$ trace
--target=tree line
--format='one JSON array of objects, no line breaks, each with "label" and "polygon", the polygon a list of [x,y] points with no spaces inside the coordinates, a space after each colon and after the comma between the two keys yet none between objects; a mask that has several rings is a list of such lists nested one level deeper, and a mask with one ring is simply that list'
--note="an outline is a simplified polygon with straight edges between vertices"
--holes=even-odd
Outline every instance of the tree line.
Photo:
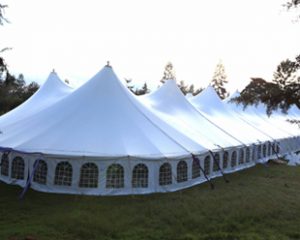
[{"label": "tree line", "polygon": [[[36,92],[39,86],[36,82],[32,82],[27,85],[24,79],[24,77],[21,73],[18,77],[16,77],[10,73],[8,67],[2,54],[10,49],[6,47],[0,50],[0,115],[5,113],[11,110],[19,105],[25,101],[35,92]],[[4,9],[8,6],[6,5],[0,4],[0,25],[2,25],[6,22],[8,22],[4,15]]]}]

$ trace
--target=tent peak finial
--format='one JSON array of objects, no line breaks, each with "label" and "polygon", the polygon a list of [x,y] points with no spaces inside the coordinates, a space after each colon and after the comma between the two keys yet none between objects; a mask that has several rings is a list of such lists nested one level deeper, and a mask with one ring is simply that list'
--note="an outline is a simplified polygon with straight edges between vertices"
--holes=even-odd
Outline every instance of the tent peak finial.
[{"label": "tent peak finial", "polygon": [[52,70],[52,73],[56,73],[54,67]]},{"label": "tent peak finial", "polygon": [[105,67],[110,67],[111,69],[110,61],[107,61],[107,65],[106,63]]}]

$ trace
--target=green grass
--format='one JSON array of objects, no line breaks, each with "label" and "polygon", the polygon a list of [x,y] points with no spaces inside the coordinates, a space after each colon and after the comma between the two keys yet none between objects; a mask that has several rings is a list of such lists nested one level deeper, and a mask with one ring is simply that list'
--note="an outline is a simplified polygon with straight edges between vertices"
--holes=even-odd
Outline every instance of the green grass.
[{"label": "green grass", "polygon": [[300,167],[290,167],[282,165],[271,165],[267,167],[260,165],[247,170],[227,175],[230,182],[226,184],[222,178],[214,179],[215,190],[211,190],[207,183],[180,192],[137,196],[96,197],[84,196],[48,194],[36,192],[30,190],[22,201],[18,200],[21,188],[0,183],[0,239],[20,240],[29,239],[46,240],[107,239],[182,239],[191,240],[195,239],[216,240],[224,239],[228,240],[237,239],[253,240],[260,239],[269,240],[292,239],[300,239]]}]

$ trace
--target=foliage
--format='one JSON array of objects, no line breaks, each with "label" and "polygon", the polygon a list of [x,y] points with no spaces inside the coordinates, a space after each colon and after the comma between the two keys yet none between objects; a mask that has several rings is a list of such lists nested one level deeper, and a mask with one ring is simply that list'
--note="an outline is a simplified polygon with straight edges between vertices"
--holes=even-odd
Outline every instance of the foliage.
[{"label": "foliage", "polygon": [[170,62],[168,62],[165,67],[164,70],[162,79],[160,81],[161,83],[165,83],[166,80],[175,80],[176,82],[176,77],[175,72],[173,68],[173,64]]},{"label": "foliage", "polygon": [[299,12],[296,10],[299,10],[300,4],[300,0],[290,0],[288,1],[284,4],[283,5],[284,8],[288,11],[296,12],[297,14],[297,15],[293,21],[294,22],[299,22],[300,18]]},{"label": "foliage", "polygon": [[[162,83],[166,83],[164,82],[168,80],[172,80],[176,81],[176,78],[174,68],[172,63],[170,62],[169,61],[166,65],[164,70],[162,79],[159,81]],[[202,91],[203,90],[202,88],[196,89],[195,88],[193,84],[189,85],[187,84],[182,80],[181,79],[177,85],[184,95],[188,94],[186,93],[192,93],[190,94],[196,95]]]},{"label": "foliage", "polygon": [[134,86],[132,84],[132,79],[129,79],[125,78],[126,85],[129,90],[134,93]]},{"label": "foliage", "polygon": [[35,92],[36,92],[39,87],[38,83],[32,82],[28,85],[26,85],[26,83],[22,74],[19,75],[17,79],[14,75],[11,75],[8,71],[5,78],[5,80],[0,79],[0,114],[3,114],[11,110],[19,105],[25,101]]},{"label": "foliage", "polygon": [[292,124],[293,124],[297,125],[300,129],[300,120],[292,119],[288,119],[286,120]]},{"label": "foliage", "polygon": [[139,95],[143,95],[149,93],[150,91],[146,83],[145,82],[141,89],[137,88],[135,91],[135,94],[139,96]]},{"label": "foliage", "polygon": [[296,8],[300,6],[300,0],[290,0],[283,5],[283,6],[287,8],[289,10],[292,8]]},{"label": "foliage", "polygon": [[[6,62],[2,56],[0,56],[0,115],[5,113],[11,110],[19,105],[29,98],[39,87],[38,83],[33,82],[28,85],[26,85],[23,74],[20,74],[17,78],[9,73]],[[4,17],[4,9],[8,6],[0,4],[0,25],[4,25],[2,24],[9,21]],[[11,48],[5,48],[0,51],[1,54],[5,51]]]},{"label": "foliage", "polygon": [[6,5],[4,5],[0,3],[0,25],[3,25],[4,22],[8,22],[8,21],[4,16],[4,12],[5,8],[9,7]]},{"label": "foliage", "polygon": [[188,94],[189,93],[195,96],[196,95],[200,93],[203,89],[204,88],[195,89],[194,85],[193,84],[189,85],[185,84],[186,83],[182,80],[178,83],[180,84],[177,84],[180,89],[184,95]]},{"label": "foliage", "polygon": [[128,89],[137,96],[146,94],[150,92],[150,90],[147,85],[145,82],[141,88],[135,87],[132,83],[132,79],[129,79],[125,78],[126,84]]},{"label": "foliage", "polygon": [[287,112],[291,105],[296,104],[300,109],[300,78],[297,74],[297,72],[300,68],[300,58],[299,56],[293,61],[288,59],[282,62],[278,65],[276,70],[273,76],[273,80],[269,82],[261,78],[252,78],[250,82],[241,93],[241,96],[232,100],[238,103],[242,103],[245,107],[250,104],[257,104],[261,102],[265,104],[267,108],[267,113],[270,114],[275,110],[279,108],[284,112]]},{"label": "foliage", "polygon": [[226,89],[224,85],[227,83],[228,83],[227,78],[225,71],[225,68],[222,62],[219,62],[216,67],[211,83],[211,86],[214,87],[215,90],[221,99],[225,99],[229,94]]},{"label": "foliage", "polygon": [[[2,79],[3,75],[7,70],[7,66],[3,57],[0,54],[0,79]],[[3,22],[6,21],[7,21],[4,16],[4,12],[3,14],[4,9],[8,6],[6,5],[4,5],[0,4],[0,25],[3,25]],[[0,49],[0,53],[2,53],[6,50],[8,49],[6,48],[1,50]]]},{"label": "foliage", "polygon": [[0,183],[0,220],[1,226],[0,239],[22,240],[26,239],[41,240],[51,240],[55,239],[68,240],[95,240],[102,239],[106,240],[119,239],[141,240],[146,239],[181,240],[185,239],[214,240],[253,240],[278,239],[287,240],[300,238],[300,167],[293,167],[272,164],[265,166],[261,165],[228,175],[229,183],[225,183],[221,177],[212,180],[216,187],[212,191],[207,183],[195,186],[185,190],[171,193],[162,193],[132,196],[88,196],[55,194],[36,192],[31,190],[27,192],[24,199],[20,201],[18,197],[22,189],[19,187]]}]

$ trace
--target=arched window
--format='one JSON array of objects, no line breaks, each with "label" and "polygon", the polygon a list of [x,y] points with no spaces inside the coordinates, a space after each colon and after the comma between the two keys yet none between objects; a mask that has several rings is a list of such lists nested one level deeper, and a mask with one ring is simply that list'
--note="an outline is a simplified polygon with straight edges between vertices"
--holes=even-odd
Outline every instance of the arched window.
[{"label": "arched window", "polygon": [[172,169],[170,164],[169,163],[165,163],[160,167],[159,174],[159,185],[164,186],[162,185],[167,185],[172,184]]},{"label": "arched window", "polygon": [[84,188],[97,188],[98,186],[98,174],[99,176],[98,167],[95,163],[86,163],[82,165],[80,172],[80,176],[79,187]]},{"label": "arched window", "polygon": [[199,177],[200,177],[200,163],[198,158],[194,159],[193,158],[192,167],[192,177],[193,179]]},{"label": "arched window", "polygon": [[267,155],[267,147],[264,143],[263,148],[263,157],[265,158]]},{"label": "arched window", "polygon": [[123,188],[124,186],[124,167],[119,164],[113,164],[109,166],[106,173],[106,188]]},{"label": "arched window", "polygon": [[257,158],[258,160],[261,159],[262,147],[261,145],[258,145],[257,150]]},{"label": "arched window", "polygon": [[187,174],[188,170],[187,163],[184,161],[180,161],[177,165],[177,181],[178,183],[182,182],[187,181]]},{"label": "arched window", "polygon": [[244,163],[244,149],[240,149],[239,152],[239,165]]},{"label": "arched window", "polygon": [[210,156],[206,156],[204,160],[204,171],[206,175],[209,175],[210,173]]},{"label": "arched window", "polygon": [[271,143],[268,143],[268,156],[271,156],[271,150],[272,146]]},{"label": "arched window", "polygon": [[72,182],[72,165],[68,162],[64,161],[57,164],[55,171],[55,175],[54,184],[57,185],[67,186],[71,186]]},{"label": "arched window", "polygon": [[214,155],[213,164],[213,171],[215,172],[219,170],[220,162],[220,154],[219,153],[215,153]]},{"label": "arched window", "polygon": [[9,164],[8,155],[7,153],[3,153],[1,160],[1,175],[6,176],[10,175],[9,174]]},{"label": "arched window", "polygon": [[228,166],[229,153],[226,151],[225,150],[223,157],[223,169],[226,169]]},{"label": "arched window", "polygon": [[237,155],[236,151],[233,151],[231,157],[231,167],[234,168],[236,166],[237,162]]},{"label": "arched window", "polygon": [[135,188],[147,188],[148,186],[148,169],[146,165],[144,164],[138,164],[134,167],[132,175],[132,187]]},{"label": "arched window", "polygon": [[[37,160],[35,163],[36,164],[39,164],[36,167],[33,178],[33,181],[40,184],[44,184],[45,185],[47,181],[47,173],[48,167],[47,169],[47,164],[44,160]],[[38,163],[36,162],[38,161]]]},{"label": "arched window", "polygon": [[246,149],[246,163],[249,163],[250,161],[250,149],[248,146]]},{"label": "arched window", "polygon": [[25,165],[24,161],[22,157],[15,157],[12,162],[11,177],[12,178],[16,179],[20,179],[20,180],[24,179],[24,175]]}]

